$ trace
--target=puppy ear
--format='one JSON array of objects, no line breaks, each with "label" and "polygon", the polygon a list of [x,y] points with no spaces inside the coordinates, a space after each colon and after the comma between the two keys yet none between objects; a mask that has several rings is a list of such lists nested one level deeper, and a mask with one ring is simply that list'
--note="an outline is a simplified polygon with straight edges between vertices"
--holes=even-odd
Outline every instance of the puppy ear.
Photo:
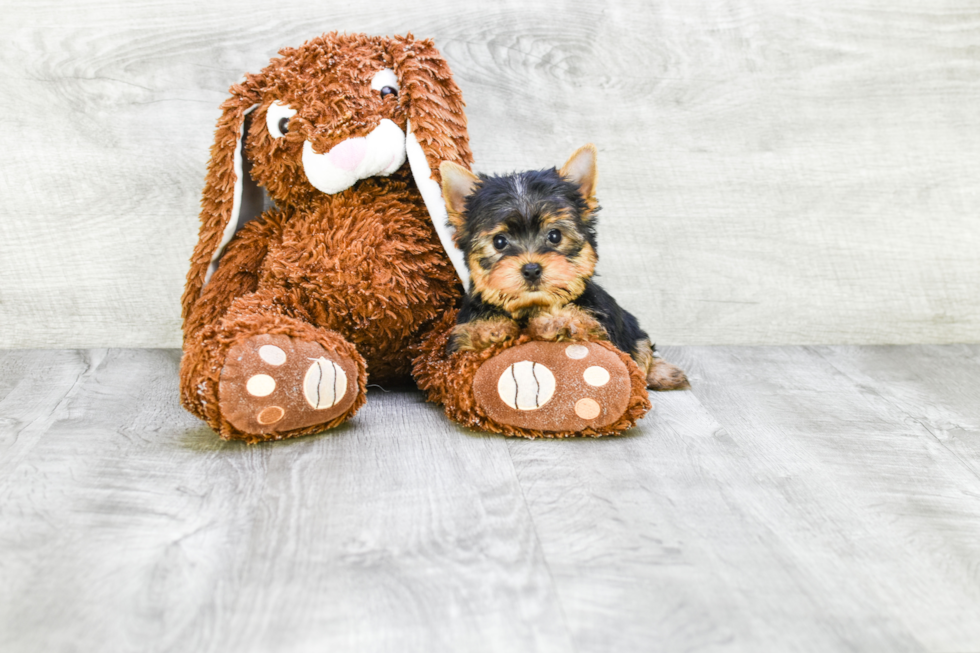
[{"label": "puppy ear", "polygon": [[463,110],[464,104],[460,90],[454,81],[448,65],[431,40],[417,40],[410,34],[390,38],[388,45],[400,86],[399,97],[406,107],[409,120],[406,144],[407,154],[415,182],[422,195],[434,227],[446,252],[465,286],[468,282],[469,275],[462,252],[456,247],[440,185],[441,177],[438,166],[444,161],[449,161],[467,169],[473,160],[468,142],[467,123]]},{"label": "puppy ear", "polygon": [[185,322],[203,287],[216,269],[226,246],[240,228],[251,219],[261,214],[263,206],[263,192],[246,172],[251,166],[244,156],[244,142],[246,117],[260,102],[258,77],[249,75],[243,83],[231,87],[232,96],[221,105],[222,113],[217,123],[201,203],[199,239],[192,256],[182,299],[182,315]]},{"label": "puppy ear", "polygon": [[559,173],[562,177],[575,184],[579,189],[583,197],[587,200],[594,200],[597,177],[596,163],[597,151],[595,146],[590,143],[576,150],[560,169]]},{"label": "puppy ear", "polygon": [[464,167],[449,161],[443,161],[439,168],[442,180],[442,195],[448,211],[450,224],[458,230],[464,225],[463,213],[465,209],[465,200],[474,190],[479,181],[478,177]]}]

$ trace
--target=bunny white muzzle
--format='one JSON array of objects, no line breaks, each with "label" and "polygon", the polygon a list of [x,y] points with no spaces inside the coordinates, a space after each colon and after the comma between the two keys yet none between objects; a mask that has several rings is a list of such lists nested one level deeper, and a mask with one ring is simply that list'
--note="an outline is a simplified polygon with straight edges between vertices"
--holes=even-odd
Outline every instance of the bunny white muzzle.
[{"label": "bunny white muzzle", "polygon": [[304,171],[309,182],[318,190],[327,194],[335,194],[350,187],[359,180],[374,176],[388,176],[402,166],[406,158],[406,134],[390,119],[382,119],[376,128],[365,137],[347,139],[336,145],[327,153],[319,154],[314,152],[312,144],[308,141],[304,142],[302,159]]}]

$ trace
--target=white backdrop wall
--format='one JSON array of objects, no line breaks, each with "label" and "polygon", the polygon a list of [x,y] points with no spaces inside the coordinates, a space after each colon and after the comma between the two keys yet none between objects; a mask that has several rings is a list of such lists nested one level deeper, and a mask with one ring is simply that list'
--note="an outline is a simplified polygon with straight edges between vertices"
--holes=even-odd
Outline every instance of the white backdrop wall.
[{"label": "white backdrop wall", "polygon": [[448,59],[466,99],[477,170],[490,172],[560,164],[577,146],[592,140],[600,149],[600,267],[602,281],[663,344],[979,342],[980,323],[980,4],[917,0],[669,2],[656,1],[338,2],[231,0],[150,2],[3,2],[0,32],[0,347],[179,346],[179,297],[198,226],[198,202],[218,106],[244,71],[258,71],[278,49],[331,30],[432,36]]}]

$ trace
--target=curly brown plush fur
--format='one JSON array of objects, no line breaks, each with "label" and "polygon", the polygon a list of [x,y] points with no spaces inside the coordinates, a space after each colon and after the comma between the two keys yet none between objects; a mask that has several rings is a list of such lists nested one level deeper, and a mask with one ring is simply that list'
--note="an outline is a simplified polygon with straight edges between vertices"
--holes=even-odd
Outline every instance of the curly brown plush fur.
[{"label": "curly brown plush fur", "polygon": [[[438,164],[445,159],[468,165],[471,160],[462,98],[446,63],[431,42],[402,37],[327,34],[294,49],[285,49],[262,72],[233,87],[218,123],[202,201],[200,238],[193,256],[182,301],[185,339],[181,373],[182,405],[214,427],[222,437],[253,441],[283,438],[323,429],[350,417],[363,403],[368,369],[374,382],[393,382],[411,374],[412,349],[458,300],[460,284],[437,236],[407,162],[388,177],[371,176],[334,195],[318,191],[304,174],[303,149],[307,141],[319,155],[348,139],[366,136],[385,119],[414,134],[438,183]],[[352,359],[358,368],[357,378],[350,380],[360,396],[350,410],[329,422],[292,430],[246,433],[232,426],[222,414],[220,378],[227,351],[254,335],[276,333],[320,343],[326,351]],[[248,114],[243,175],[264,188],[276,206],[242,226],[221,252],[221,241],[235,215],[235,152]],[[271,135],[265,116],[275,101],[296,111],[283,138]],[[397,75],[399,93],[383,95],[371,86],[372,78],[387,67]],[[207,271],[218,263],[209,280]]]}]

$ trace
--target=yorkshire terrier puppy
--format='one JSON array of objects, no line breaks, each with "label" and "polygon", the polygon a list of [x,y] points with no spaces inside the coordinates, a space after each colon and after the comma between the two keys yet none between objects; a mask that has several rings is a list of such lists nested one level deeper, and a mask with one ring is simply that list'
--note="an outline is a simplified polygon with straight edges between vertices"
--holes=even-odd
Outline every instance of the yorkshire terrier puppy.
[{"label": "yorkshire terrier puppy", "polygon": [[449,161],[440,166],[443,193],[458,247],[463,251],[472,278],[448,347],[450,351],[477,351],[518,337],[524,329],[536,339],[552,341],[606,339],[631,356],[646,376],[648,387],[657,390],[688,389],[688,380],[681,370],[663,360],[636,319],[592,280],[597,259],[595,224],[599,207],[595,198],[596,170],[596,148],[590,144],[578,149],[561,169],[528,171],[500,176],[476,175]]}]

